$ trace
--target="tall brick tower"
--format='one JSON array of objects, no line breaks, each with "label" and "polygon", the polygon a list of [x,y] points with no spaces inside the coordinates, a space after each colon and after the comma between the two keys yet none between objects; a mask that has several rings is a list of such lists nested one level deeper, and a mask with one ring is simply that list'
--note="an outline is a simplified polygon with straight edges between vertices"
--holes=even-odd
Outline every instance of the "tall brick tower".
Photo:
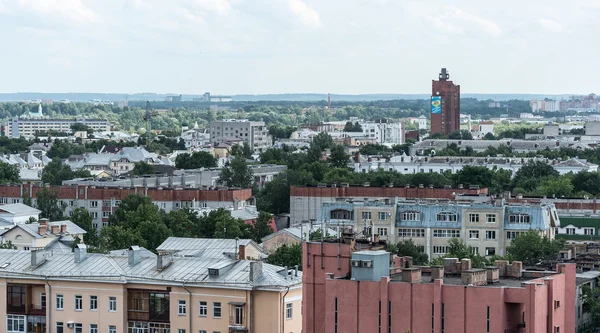
[{"label": "tall brick tower", "polygon": [[449,78],[449,74],[445,68],[442,68],[438,80],[432,80],[431,115],[431,134],[438,133],[445,135],[449,134],[460,129],[460,85],[455,85]]}]

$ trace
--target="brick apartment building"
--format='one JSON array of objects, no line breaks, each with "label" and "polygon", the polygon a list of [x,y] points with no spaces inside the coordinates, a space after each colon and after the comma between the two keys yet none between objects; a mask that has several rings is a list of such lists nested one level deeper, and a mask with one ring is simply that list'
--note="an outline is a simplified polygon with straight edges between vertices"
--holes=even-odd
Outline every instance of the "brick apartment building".
[{"label": "brick apartment building", "polygon": [[453,200],[459,195],[470,195],[474,196],[487,195],[488,191],[486,188],[444,188],[404,186],[372,187],[367,184],[363,184],[363,186],[356,186],[343,183],[339,185],[335,184],[312,186],[291,186],[290,191],[290,226],[298,226],[302,221],[317,220],[321,215],[321,210],[323,203],[336,201],[338,199],[369,200],[382,200],[394,198],[443,199],[448,199]]},{"label": "brick apartment building", "polygon": [[344,243],[303,243],[303,333],[415,332],[450,333],[460,332],[471,333],[575,333],[576,268],[574,264],[558,264],[555,271],[524,271],[520,262],[497,261],[497,266],[483,269],[473,269],[469,260],[445,259],[444,266],[422,267],[413,267],[410,258],[395,258],[390,270],[390,253],[383,251],[353,251],[353,245]]},{"label": "brick apartment building", "polygon": [[[432,80],[432,96],[431,129],[431,134],[438,133],[443,135],[447,135],[455,131],[460,130],[460,86],[453,83],[449,78],[449,74],[445,68],[442,68],[438,80]],[[438,106],[434,105],[436,101],[442,104]]]},{"label": "brick apartment building", "polygon": [[[251,189],[237,189],[217,188],[213,189],[187,188],[159,188],[137,187],[105,187],[91,186],[65,185],[48,187],[50,190],[57,194],[58,198],[65,206],[65,215],[69,215],[74,210],[78,208],[86,208],[93,216],[93,226],[99,229],[107,225],[110,216],[117,208],[121,200],[132,194],[148,196],[155,205],[167,212],[184,208],[229,208],[240,209],[245,207],[252,198]],[[32,185],[0,185],[0,204],[22,203],[24,198],[30,198],[34,205],[36,201],[37,193],[44,188]]]}]

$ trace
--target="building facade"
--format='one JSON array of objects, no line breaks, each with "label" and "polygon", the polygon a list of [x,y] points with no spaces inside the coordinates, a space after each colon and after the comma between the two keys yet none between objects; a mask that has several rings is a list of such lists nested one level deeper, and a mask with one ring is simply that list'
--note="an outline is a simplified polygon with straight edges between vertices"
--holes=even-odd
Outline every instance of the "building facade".
[{"label": "building facade", "polygon": [[71,133],[71,125],[78,123],[80,123],[88,126],[96,132],[110,131],[112,129],[112,125],[108,120],[88,119],[83,118],[71,119],[34,118],[13,118],[6,126],[7,131],[6,136],[14,138],[23,137],[29,138],[36,136],[36,132],[46,132],[50,131]]},{"label": "building facade", "polygon": [[413,267],[410,261],[397,263],[399,258],[394,258],[394,267],[390,270],[390,253],[383,251],[353,251],[352,245],[335,243],[304,243],[303,251],[303,333],[417,332],[461,332],[472,333],[487,332],[522,333],[575,332],[576,269],[574,264],[558,264],[555,271],[538,272],[522,270],[522,263],[499,261],[496,266],[483,269],[473,269],[469,260],[446,259],[444,266]]},{"label": "building facade", "polygon": [[388,119],[384,119],[377,122],[361,122],[360,124],[362,128],[363,135],[368,138],[375,138],[378,144],[400,144],[404,143],[404,132],[403,123],[399,121],[393,121]]},{"label": "building facade", "polygon": [[0,320],[5,333],[41,332],[58,333],[68,332],[144,333],[264,332],[301,333],[301,272],[256,261],[194,257],[181,257],[171,254],[154,255],[134,246],[123,254],[88,254],[84,245],[78,245],[74,253],[58,254],[48,257],[41,251],[0,250],[0,295]]},{"label": "building facade", "polygon": [[251,148],[256,154],[264,151],[268,148],[272,146],[272,140],[268,133],[268,129],[264,122],[258,122],[236,119],[228,119],[230,120],[213,121],[210,126],[210,138],[212,142],[226,140],[230,138],[238,138],[249,144]]},{"label": "building facade", "polygon": [[367,237],[377,235],[379,239],[385,240],[394,244],[402,240],[412,239],[415,244],[422,246],[429,258],[444,256],[449,249],[448,242],[451,238],[460,238],[478,254],[483,256],[506,255],[506,249],[516,236],[529,230],[534,230],[549,238],[554,239],[556,227],[560,226],[560,220],[554,206],[550,204],[529,205],[525,204],[507,204],[502,200],[484,203],[477,203],[464,201],[446,202],[439,202],[432,200],[400,200],[396,199],[394,203],[381,200],[367,201],[340,201],[324,203],[318,221],[330,228],[339,228],[352,227],[357,234]]},{"label": "building facade", "polygon": [[[432,101],[431,124],[431,134],[440,133],[438,134],[446,135],[458,130],[460,130],[460,86],[453,83],[449,78],[449,74],[445,68],[442,68],[438,80],[432,80]],[[438,101],[441,105],[436,104]]]}]

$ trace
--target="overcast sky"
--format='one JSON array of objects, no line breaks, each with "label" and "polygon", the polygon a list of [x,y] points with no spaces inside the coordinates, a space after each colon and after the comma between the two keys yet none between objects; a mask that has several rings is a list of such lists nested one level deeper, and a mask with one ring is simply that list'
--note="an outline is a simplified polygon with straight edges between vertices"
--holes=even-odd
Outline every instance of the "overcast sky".
[{"label": "overcast sky", "polygon": [[471,0],[78,0],[0,0],[0,92],[36,91],[41,92],[111,92],[126,93],[145,92],[194,94],[209,91],[214,94],[269,93],[430,93],[431,79],[436,78],[441,67],[447,67],[453,80],[460,85],[463,93],[600,93],[598,58],[600,49],[600,0],[513,0],[495,1]]}]

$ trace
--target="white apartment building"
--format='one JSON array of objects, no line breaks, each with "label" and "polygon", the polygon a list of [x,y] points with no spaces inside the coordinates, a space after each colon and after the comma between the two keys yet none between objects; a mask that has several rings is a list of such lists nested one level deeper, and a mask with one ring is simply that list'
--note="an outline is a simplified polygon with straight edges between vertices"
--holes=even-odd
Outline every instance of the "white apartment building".
[{"label": "white apartment building", "polygon": [[270,135],[268,135],[268,129],[264,122],[260,122],[250,121],[246,119],[229,119],[229,120],[213,121],[210,126],[210,138],[213,142],[226,140],[233,138],[238,138],[243,140],[248,143],[255,153],[259,153],[264,151],[268,148],[272,146],[272,140]]},{"label": "white apartment building", "polygon": [[361,123],[362,130],[365,137],[372,138],[376,139],[377,142],[381,144],[400,144],[404,143],[404,130],[402,122],[393,122],[389,120],[383,120],[380,122],[365,122]]},{"label": "white apartment building", "polygon": [[23,137],[35,137],[36,133],[42,131],[71,132],[71,125],[78,123],[84,124],[91,128],[96,132],[111,131],[112,125],[108,120],[90,119],[81,118],[73,119],[62,119],[40,118],[21,118],[15,117],[6,124],[6,136],[14,138]]}]

